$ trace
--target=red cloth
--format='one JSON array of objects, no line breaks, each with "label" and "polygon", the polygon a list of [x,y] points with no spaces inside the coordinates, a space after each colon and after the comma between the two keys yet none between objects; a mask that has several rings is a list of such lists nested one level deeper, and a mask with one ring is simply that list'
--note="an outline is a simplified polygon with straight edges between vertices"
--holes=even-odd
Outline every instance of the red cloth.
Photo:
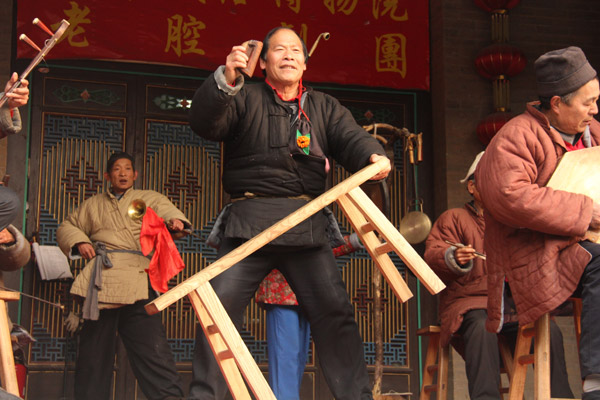
[{"label": "red cloth", "polygon": [[[256,294],[256,302],[261,303],[284,305],[298,305],[297,298],[284,277],[278,269],[274,269],[263,280]],[[344,244],[332,249],[335,258],[348,254],[353,253],[361,248],[355,248],[350,241],[348,234],[344,238],[345,244]]]},{"label": "red cloth", "polygon": [[568,152],[569,151],[578,150],[586,148],[581,137],[580,139],[574,144],[573,145],[565,141],[565,146]]},{"label": "red cloth", "polygon": [[148,273],[151,285],[153,289],[163,293],[168,291],[168,281],[183,269],[185,265],[167,228],[163,219],[158,216],[150,207],[148,207],[142,221],[140,237],[140,241],[142,253],[146,256],[154,249],[155,251],[150,263],[149,268],[145,271]]}]

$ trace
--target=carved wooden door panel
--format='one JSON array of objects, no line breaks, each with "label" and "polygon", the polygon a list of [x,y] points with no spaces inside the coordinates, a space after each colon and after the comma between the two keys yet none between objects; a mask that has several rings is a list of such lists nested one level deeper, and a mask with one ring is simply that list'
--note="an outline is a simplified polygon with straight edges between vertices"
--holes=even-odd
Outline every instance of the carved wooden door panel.
[{"label": "carved wooden door panel", "polygon": [[[168,196],[191,220],[196,234],[206,238],[224,201],[220,182],[221,152],[219,143],[206,141],[193,134],[187,123],[187,110],[194,91],[204,79],[185,75],[190,70],[163,69],[157,74],[157,68],[106,64],[107,68],[94,69],[77,66],[51,65],[48,74],[35,73],[32,78],[32,109],[31,114],[27,233],[34,234],[40,244],[56,245],[56,228],[83,200],[108,189],[102,175],[111,152],[124,150],[134,155],[138,172],[137,188],[156,190]],[[27,395],[29,399],[73,399],[73,376],[78,338],[69,336],[63,325],[64,315],[61,310],[44,303],[22,299],[22,322],[38,341],[28,347],[27,357],[29,368]],[[417,347],[414,342],[416,302],[400,304],[384,285],[384,390],[418,392]],[[365,251],[338,258],[338,265],[346,283],[365,345],[366,360],[371,370],[374,363],[374,341],[372,323],[372,263]],[[360,92],[337,92],[329,90],[350,108],[359,123],[366,123],[364,112],[370,111],[379,117],[377,121],[398,125],[414,123],[412,115],[417,104],[413,96],[390,95],[383,99]],[[192,306],[186,301],[179,301],[163,312],[162,317],[186,391],[190,380],[196,321]],[[263,372],[267,370],[267,353],[264,311],[252,301],[247,310],[242,336]],[[172,287],[214,261],[216,252],[197,237],[190,236],[176,242],[187,268],[169,283]],[[76,311],[81,307],[68,296],[70,281],[43,281],[33,267],[24,272],[23,290],[53,302],[59,302]],[[113,387],[113,399],[144,399],[128,364],[122,345],[115,356]],[[331,399],[318,365],[318,357],[311,348],[301,391],[302,399]],[[396,169],[392,175],[392,221],[398,226],[403,210],[402,152],[400,147],[396,151]],[[416,281],[403,267],[400,259],[395,259],[415,293]],[[334,167],[333,181],[343,180],[347,173],[341,167]],[[345,233],[351,229],[338,210],[334,209]],[[80,272],[82,263],[72,262],[74,276]],[[107,67],[126,69],[115,72]]]}]

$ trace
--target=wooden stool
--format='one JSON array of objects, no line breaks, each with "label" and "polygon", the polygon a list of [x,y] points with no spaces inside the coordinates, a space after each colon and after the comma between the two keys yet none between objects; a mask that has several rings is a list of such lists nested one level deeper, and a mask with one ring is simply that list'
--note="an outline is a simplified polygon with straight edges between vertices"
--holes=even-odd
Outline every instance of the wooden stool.
[{"label": "wooden stool", "polygon": [[429,326],[416,331],[418,336],[429,336],[429,340],[423,372],[423,380],[419,400],[429,400],[432,392],[437,392],[436,400],[446,400],[447,396],[449,346],[440,346],[440,334],[441,328],[438,326]]},{"label": "wooden stool", "polygon": [[[519,328],[514,356],[513,375],[513,379],[510,386],[509,400],[521,400],[523,397],[526,378],[527,364],[534,364],[534,395],[536,400],[546,400],[551,399],[550,386],[550,314],[546,313],[539,318],[535,322]],[[573,314],[576,339],[578,348],[581,332],[581,310],[582,306],[580,298],[571,298],[569,299],[573,304]],[[534,354],[530,354],[531,342],[535,336],[534,349]]]},{"label": "wooden stool", "polygon": [[[547,313],[540,317],[533,323],[521,327],[520,326],[514,356],[514,372],[510,387],[509,396],[509,400],[520,400],[523,398],[527,369],[528,364],[534,364],[534,396],[536,400],[551,400],[550,377],[550,315]],[[530,355],[531,341],[535,336],[534,349],[534,353]]]},{"label": "wooden stool", "polygon": [[251,399],[246,383],[256,398],[262,400],[275,400],[274,395],[243,341],[209,282],[213,278],[296,225],[335,201],[343,211],[377,266],[397,297],[403,302],[412,297],[412,293],[387,253],[394,251],[432,294],[438,293],[446,287],[409,243],[404,239],[392,224],[359,187],[363,183],[374,176],[387,166],[387,160],[381,160],[364,168],[240,246],[145,306],[148,314],[156,314],[185,296],[189,298],[234,399]]},{"label": "wooden stool", "polygon": [[8,301],[16,301],[20,299],[20,292],[0,291],[0,376],[2,384],[2,388],[7,392],[16,396],[20,397],[14,361],[14,355],[12,349],[12,344],[9,325],[8,327],[8,317],[6,303]]},{"label": "wooden stool", "polygon": [[[431,392],[436,392],[436,400],[447,400],[448,369],[449,351],[450,345],[441,346],[440,341],[440,336],[441,328],[438,326],[428,326],[417,331],[417,335],[422,336],[429,336],[429,340],[423,372],[423,381],[420,394],[420,400],[429,400],[431,396]],[[500,370],[507,375],[509,381],[511,383],[513,367],[513,357],[509,347],[502,335],[498,335],[498,341],[500,354],[504,367]],[[499,389],[501,394],[508,393],[509,389],[501,386]]]}]

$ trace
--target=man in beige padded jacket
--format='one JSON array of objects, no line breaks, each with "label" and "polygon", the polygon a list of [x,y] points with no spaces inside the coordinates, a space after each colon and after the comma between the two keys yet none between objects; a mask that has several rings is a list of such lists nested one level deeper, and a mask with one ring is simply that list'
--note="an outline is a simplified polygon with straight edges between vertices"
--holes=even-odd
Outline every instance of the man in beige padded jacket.
[{"label": "man in beige padded jacket", "polygon": [[70,293],[85,299],[83,309],[84,322],[80,334],[75,380],[75,397],[80,400],[108,399],[110,395],[117,336],[117,332],[126,348],[132,369],[145,396],[149,399],[172,399],[183,397],[181,383],[159,314],[150,316],[145,312],[144,305],[157,296],[150,286],[147,271],[151,260],[141,254],[140,235],[142,220],[132,220],[128,215],[128,209],[133,200],[140,199],[160,217],[167,221],[171,231],[181,231],[190,224],[183,214],[162,194],[149,190],[137,190],[133,188],[137,173],[134,167],[134,160],[128,153],[116,153],[109,158],[104,176],[111,184],[110,190],[85,200],[60,226],[57,232],[57,240],[62,250],[72,258],[80,256],[89,261],[75,280]]}]

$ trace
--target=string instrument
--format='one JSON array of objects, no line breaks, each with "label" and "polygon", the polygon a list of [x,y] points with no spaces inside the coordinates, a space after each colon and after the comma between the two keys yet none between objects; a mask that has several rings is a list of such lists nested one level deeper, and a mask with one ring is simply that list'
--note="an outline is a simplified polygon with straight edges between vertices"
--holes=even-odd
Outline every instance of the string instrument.
[{"label": "string instrument", "polygon": [[19,78],[4,94],[0,99],[0,106],[1,108],[8,99],[7,95],[15,91],[21,84],[21,80],[25,79],[29,74],[43,59],[60,39],[63,35],[69,26],[69,22],[63,19],[60,24],[59,28],[54,33],[36,17],[32,22],[35,25],[39,27],[51,36],[50,38],[45,41],[45,46],[41,49],[30,39],[24,34],[20,35],[19,39],[24,41],[36,50],[38,51],[38,53],[25,70],[19,77]]}]

